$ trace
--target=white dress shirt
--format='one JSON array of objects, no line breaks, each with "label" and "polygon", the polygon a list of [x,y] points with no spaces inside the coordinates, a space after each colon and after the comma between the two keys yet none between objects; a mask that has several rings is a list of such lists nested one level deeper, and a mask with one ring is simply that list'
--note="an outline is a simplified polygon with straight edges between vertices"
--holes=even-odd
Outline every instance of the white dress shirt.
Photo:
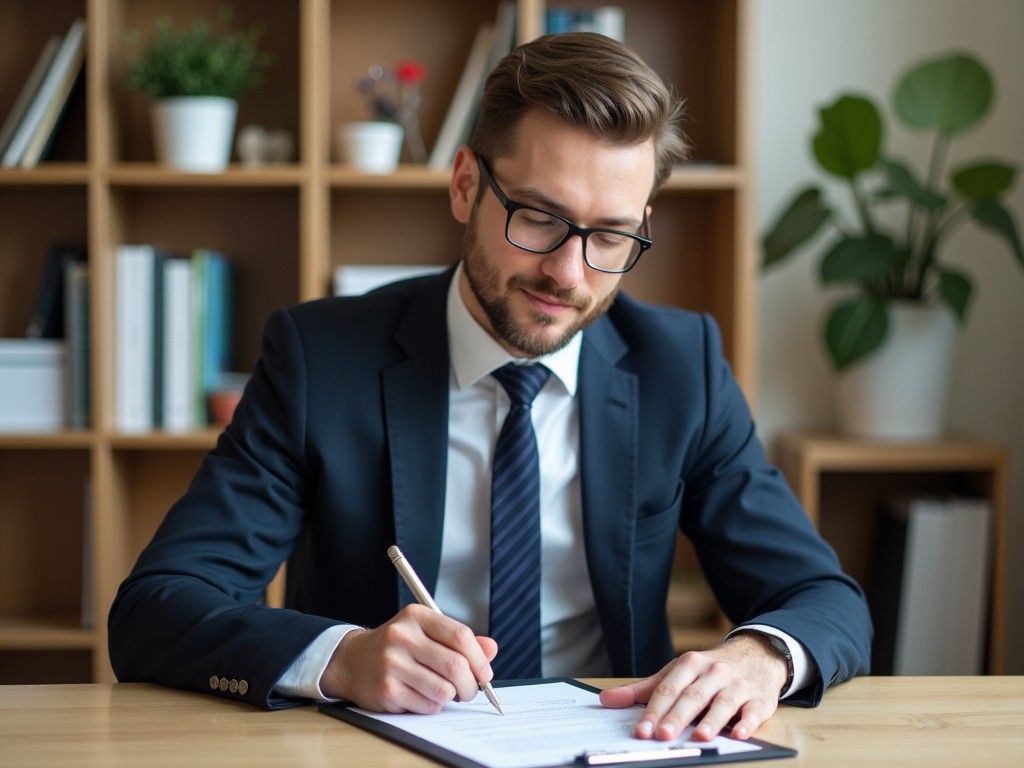
[{"label": "white dress shirt", "polygon": [[[491,460],[497,437],[510,406],[506,391],[489,373],[509,362],[542,362],[552,373],[534,401],[531,414],[537,436],[541,472],[542,561],[541,614],[542,636],[542,672],[543,676],[610,677],[611,666],[602,637],[584,551],[579,466],[579,426],[576,396],[582,334],[577,334],[568,345],[555,353],[527,361],[513,358],[471,316],[458,289],[462,267],[460,263],[448,291],[447,312],[451,358],[447,476],[440,567],[434,597],[441,611],[486,636],[489,610]],[[318,682],[340,640],[356,626],[344,624],[329,628],[312,643],[274,686],[279,695],[325,700]],[[773,627],[748,627],[783,637],[794,658],[794,683],[786,693],[800,689],[810,676],[807,654],[797,641]]]}]

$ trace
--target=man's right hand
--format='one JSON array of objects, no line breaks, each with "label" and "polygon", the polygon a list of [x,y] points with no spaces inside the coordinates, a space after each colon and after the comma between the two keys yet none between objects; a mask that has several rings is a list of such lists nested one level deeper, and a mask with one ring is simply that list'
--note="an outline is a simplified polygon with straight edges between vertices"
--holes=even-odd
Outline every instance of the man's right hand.
[{"label": "man's right hand", "polygon": [[413,604],[405,607],[386,623],[372,630],[354,630],[348,633],[339,644],[320,680],[320,689],[326,697],[346,699],[370,711],[432,713],[440,710],[444,704],[455,699],[468,701],[477,694],[479,682],[491,681],[493,675],[489,663],[496,655],[497,645],[491,638],[475,636],[469,627],[424,606]]}]

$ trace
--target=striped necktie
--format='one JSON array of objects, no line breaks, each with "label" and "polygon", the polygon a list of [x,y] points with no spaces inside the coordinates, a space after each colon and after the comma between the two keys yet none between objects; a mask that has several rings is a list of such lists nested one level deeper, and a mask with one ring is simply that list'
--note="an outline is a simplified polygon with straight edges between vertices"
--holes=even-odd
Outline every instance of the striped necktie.
[{"label": "striped necktie", "polygon": [[490,635],[498,644],[498,654],[491,666],[496,679],[536,678],[541,676],[540,603],[541,557],[540,522],[540,484],[538,450],[530,412],[532,402],[549,375],[548,369],[539,364],[525,365],[507,364],[491,374],[503,385],[511,401],[511,406],[496,443],[493,466],[491,505],[491,560]]}]

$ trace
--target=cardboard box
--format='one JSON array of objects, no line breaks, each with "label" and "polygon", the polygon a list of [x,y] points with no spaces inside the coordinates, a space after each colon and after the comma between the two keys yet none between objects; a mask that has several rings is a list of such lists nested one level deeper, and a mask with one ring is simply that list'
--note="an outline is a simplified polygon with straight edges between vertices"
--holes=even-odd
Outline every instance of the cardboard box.
[{"label": "cardboard box", "polygon": [[46,432],[62,430],[64,424],[64,342],[59,340],[15,339],[0,339],[0,432]]}]

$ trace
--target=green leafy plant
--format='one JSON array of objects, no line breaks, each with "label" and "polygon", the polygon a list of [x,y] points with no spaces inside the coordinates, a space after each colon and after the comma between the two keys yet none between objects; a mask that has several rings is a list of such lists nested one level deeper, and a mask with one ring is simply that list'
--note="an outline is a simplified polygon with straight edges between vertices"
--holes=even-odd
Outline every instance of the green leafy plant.
[{"label": "green leafy plant", "polygon": [[[826,204],[821,188],[813,184],[800,190],[762,238],[764,268],[785,260],[829,224],[834,235],[821,260],[820,277],[822,284],[854,286],[856,295],[843,297],[828,315],[825,332],[826,347],[835,368],[840,371],[877,350],[888,336],[890,302],[900,299],[949,307],[961,325],[965,320],[973,285],[967,275],[939,260],[940,248],[956,229],[971,220],[1003,238],[1022,267],[1024,259],[1013,216],[1000,200],[1012,186],[1017,168],[992,158],[961,165],[942,178],[950,140],[978,123],[990,110],[994,89],[992,77],[982,63],[970,55],[958,53],[919,62],[899,78],[892,99],[893,112],[908,128],[935,134],[926,177],[921,179],[907,163],[883,153],[883,119],[871,99],[847,93],[819,111],[820,121],[812,142],[813,154],[821,169],[847,183],[856,209],[857,222],[845,221],[840,213]],[[876,215],[876,208],[896,203],[906,207],[902,225],[888,226]]]},{"label": "green leafy plant", "polygon": [[[212,27],[206,20],[197,20],[184,29],[176,30],[167,17],[156,20],[150,36],[129,69],[129,84],[153,99],[194,96],[216,96],[234,99],[262,84],[262,71],[270,64],[270,56],[259,49],[262,29],[254,27],[245,32]],[[129,35],[129,43],[140,43],[140,34],[134,32]],[[227,13],[221,13],[221,27],[225,27],[231,15]]]}]

